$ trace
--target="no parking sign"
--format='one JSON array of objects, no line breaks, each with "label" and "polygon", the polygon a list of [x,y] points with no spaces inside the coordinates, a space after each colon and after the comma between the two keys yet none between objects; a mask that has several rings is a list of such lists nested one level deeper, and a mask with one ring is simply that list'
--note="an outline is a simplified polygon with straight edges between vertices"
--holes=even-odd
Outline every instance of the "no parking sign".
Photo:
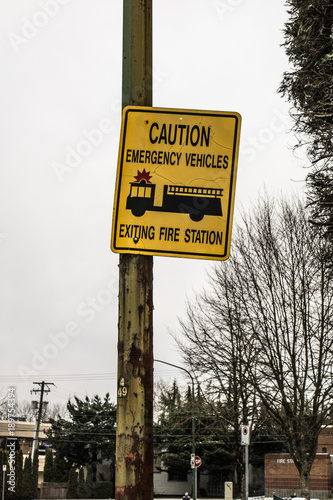
[{"label": "no parking sign", "polygon": [[248,426],[244,425],[242,426],[241,427],[241,445],[249,445],[250,441],[250,430]]}]

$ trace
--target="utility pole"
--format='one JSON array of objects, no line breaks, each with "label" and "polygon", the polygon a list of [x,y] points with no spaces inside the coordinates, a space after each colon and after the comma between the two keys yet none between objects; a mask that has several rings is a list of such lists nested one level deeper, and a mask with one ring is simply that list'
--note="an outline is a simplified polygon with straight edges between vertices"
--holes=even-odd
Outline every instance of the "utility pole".
[{"label": "utility pole", "polygon": [[38,410],[38,414],[33,443],[32,454],[32,461],[34,458],[34,454],[36,447],[36,445],[38,450],[39,431],[42,413],[43,407],[43,399],[44,393],[46,393],[50,392],[49,385],[54,385],[53,383],[49,383],[44,381],[40,382],[33,382],[33,384],[39,385],[41,389],[33,389],[30,393],[34,392],[36,394],[40,392],[40,397]]},{"label": "utility pole", "polygon": [[[153,500],[153,325],[152,321],[153,301],[153,258],[149,256],[129,254],[120,254],[119,261],[118,362],[118,384],[116,446],[116,470],[115,493],[116,500]],[[123,0],[123,61],[122,108],[128,105],[145,106],[152,106],[152,0]]]},{"label": "utility pole", "polygon": [[[192,433],[192,454],[195,458],[195,445],[196,441],[195,434],[195,429],[194,406],[194,399],[195,395],[194,388],[194,379],[191,373],[186,369],[178,365],[173,364],[162,360],[155,359],[154,361],[168,365],[182,370],[188,374],[191,379],[192,387],[192,400],[191,411]],[[192,487],[193,491],[192,494],[193,500],[197,500],[197,469],[195,466],[192,470]]]}]

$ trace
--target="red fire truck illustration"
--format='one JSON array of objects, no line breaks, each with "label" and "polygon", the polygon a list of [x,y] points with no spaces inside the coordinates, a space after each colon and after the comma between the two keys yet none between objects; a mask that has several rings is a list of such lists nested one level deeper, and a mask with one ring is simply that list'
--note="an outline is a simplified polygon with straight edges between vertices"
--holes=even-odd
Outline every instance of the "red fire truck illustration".
[{"label": "red fire truck illustration", "polygon": [[126,209],[131,210],[133,215],[137,217],[143,216],[146,211],[156,211],[174,213],[188,213],[190,217],[193,221],[201,221],[205,215],[218,216],[222,216],[221,198],[223,195],[223,189],[219,189],[204,187],[199,187],[179,185],[164,185],[163,194],[162,205],[158,206],[154,205],[156,185],[150,182],[151,175],[144,170],[135,176],[136,182],[130,182],[130,192],[127,198]]}]

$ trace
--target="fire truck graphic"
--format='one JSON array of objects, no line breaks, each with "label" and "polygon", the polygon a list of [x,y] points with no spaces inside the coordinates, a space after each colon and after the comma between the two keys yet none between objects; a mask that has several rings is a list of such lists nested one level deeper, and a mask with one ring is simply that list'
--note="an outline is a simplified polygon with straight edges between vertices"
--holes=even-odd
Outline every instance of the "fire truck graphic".
[{"label": "fire truck graphic", "polygon": [[158,206],[154,205],[156,184],[150,183],[150,172],[146,172],[144,168],[143,172],[140,172],[135,176],[136,182],[130,182],[130,192],[127,198],[126,209],[131,210],[133,215],[137,217],[143,216],[146,211],[156,211],[172,213],[187,213],[193,221],[201,221],[205,215],[216,216],[222,216],[221,198],[223,195],[223,189],[217,189],[205,187],[198,187],[179,185],[164,185],[162,205]]}]

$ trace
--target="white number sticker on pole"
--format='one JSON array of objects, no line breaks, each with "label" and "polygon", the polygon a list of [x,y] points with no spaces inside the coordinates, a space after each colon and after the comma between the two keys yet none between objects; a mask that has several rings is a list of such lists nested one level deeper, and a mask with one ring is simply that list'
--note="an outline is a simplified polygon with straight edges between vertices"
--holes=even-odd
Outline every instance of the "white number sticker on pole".
[{"label": "white number sticker on pole", "polygon": [[191,458],[190,463],[192,469],[196,468],[195,467],[195,454],[191,454]]}]

